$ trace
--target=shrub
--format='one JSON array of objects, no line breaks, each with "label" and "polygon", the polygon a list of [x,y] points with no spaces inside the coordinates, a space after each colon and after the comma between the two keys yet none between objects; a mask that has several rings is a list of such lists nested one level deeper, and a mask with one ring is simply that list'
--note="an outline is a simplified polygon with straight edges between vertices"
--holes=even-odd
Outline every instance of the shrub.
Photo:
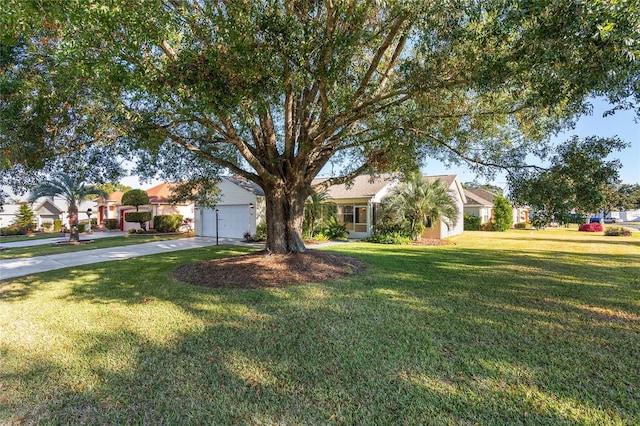
[{"label": "shrub", "polygon": [[521,222],[514,225],[515,230],[516,229],[526,229],[528,228],[530,224],[527,222]]},{"label": "shrub", "polygon": [[601,224],[596,222],[592,223],[584,224],[579,227],[579,231],[588,232],[602,232],[603,228]]},{"label": "shrub", "polygon": [[4,227],[0,229],[0,235],[3,236],[27,235],[27,230],[23,228],[21,228],[15,225],[13,225],[8,227]]},{"label": "shrub", "polygon": [[464,216],[464,230],[475,231],[477,231],[481,229],[481,218],[478,216],[473,215],[465,213]]},{"label": "shrub", "polygon": [[51,222],[43,222],[41,225],[42,228],[46,230],[50,230],[53,226],[54,224]]},{"label": "shrub", "polygon": [[256,231],[253,237],[253,240],[257,242],[261,242],[266,241],[267,237],[267,227],[266,222],[263,221],[258,224],[256,228]]},{"label": "shrub", "polygon": [[53,231],[55,232],[59,232],[62,228],[62,220],[60,219],[54,219],[53,224]]},{"label": "shrub", "polygon": [[330,239],[343,239],[348,237],[347,225],[339,222],[335,216],[329,217],[320,231],[320,232],[314,234],[314,238],[315,240],[317,235],[323,235]]},{"label": "shrub", "polygon": [[153,224],[153,228],[158,232],[162,233],[175,232],[179,231],[183,221],[183,216],[178,214],[172,215],[159,215],[154,217]]},{"label": "shrub", "polygon": [[413,241],[413,239],[402,232],[393,232],[391,233],[378,233],[364,239],[362,240],[367,242],[383,244],[404,245],[411,244]]},{"label": "shrub", "polygon": [[104,221],[104,225],[107,229],[112,230],[118,229],[119,225],[118,223],[118,219],[107,219]]},{"label": "shrub", "polygon": [[313,235],[312,240],[318,242],[327,241],[331,239],[330,237],[326,235],[321,232],[320,232]]},{"label": "shrub", "polygon": [[487,222],[483,224],[482,223],[480,230],[483,231],[492,231],[493,229],[493,222]]},{"label": "shrub", "polygon": [[512,216],[512,208],[509,202],[506,198],[497,195],[494,199],[494,218],[491,230],[500,232],[504,232],[511,227],[513,221]]},{"label": "shrub", "polygon": [[136,230],[136,234],[145,234],[147,233],[146,229],[140,228]]},{"label": "shrub", "polygon": [[125,222],[132,222],[139,223],[140,227],[141,228],[146,230],[146,223],[151,220],[151,212],[144,211],[129,212],[125,214]]},{"label": "shrub", "polygon": [[128,232],[130,234],[136,234],[136,231],[138,230],[134,229],[129,229]]},{"label": "shrub", "polygon": [[607,227],[605,231],[605,235],[608,236],[631,236],[632,234],[630,230],[623,227]]},{"label": "shrub", "polygon": [[78,223],[77,228],[78,228],[78,232],[81,233],[85,232],[86,228],[86,224],[84,223]]}]

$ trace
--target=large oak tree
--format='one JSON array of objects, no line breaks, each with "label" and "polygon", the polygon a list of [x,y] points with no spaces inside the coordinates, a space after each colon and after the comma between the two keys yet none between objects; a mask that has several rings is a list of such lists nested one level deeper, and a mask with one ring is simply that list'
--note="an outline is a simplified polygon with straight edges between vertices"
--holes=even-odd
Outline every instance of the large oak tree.
[{"label": "large oak tree", "polygon": [[[4,168],[39,166],[44,154],[54,155],[93,146],[126,147],[138,157],[144,171],[189,171],[193,182],[204,182],[221,169],[233,172],[261,185],[267,197],[268,249],[274,252],[305,251],[301,236],[304,202],[310,194],[360,174],[409,169],[426,157],[465,162],[477,167],[518,167],[527,153],[541,149],[548,135],[588,111],[587,99],[594,95],[607,96],[615,108],[626,108],[638,95],[639,17],[634,1],[413,1],[295,1],[168,0],[164,1],[9,1],[2,13],[2,110],[0,147],[5,155]],[[312,180],[331,162],[338,164],[339,175],[314,186]]]}]

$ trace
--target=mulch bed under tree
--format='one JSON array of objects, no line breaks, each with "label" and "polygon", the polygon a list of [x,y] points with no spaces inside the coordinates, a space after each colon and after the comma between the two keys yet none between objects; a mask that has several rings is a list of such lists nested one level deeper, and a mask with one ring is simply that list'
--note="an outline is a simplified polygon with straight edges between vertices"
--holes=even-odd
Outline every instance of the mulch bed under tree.
[{"label": "mulch bed under tree", "polygon": [[303,254],[271,254],[267,252],[261,252],[244,255],[198,262],[181,266],[174,273],[174,277],[180,281],[196,285],[219,288],[274,288],[307,283],[335,280],[361,273],[365,268],[364,263],[355,258],[313,250],[308,250]]}]

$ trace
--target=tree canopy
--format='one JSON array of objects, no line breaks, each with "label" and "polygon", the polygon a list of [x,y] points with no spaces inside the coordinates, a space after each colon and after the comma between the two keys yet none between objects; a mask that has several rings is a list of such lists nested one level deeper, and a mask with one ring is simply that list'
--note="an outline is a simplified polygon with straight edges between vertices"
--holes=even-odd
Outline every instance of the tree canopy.
[{"label": "tree canopy", "polygon": [[595,213],[606,207],[610,186],[617,183],[619,170],[621,166],[619,160],[608,160],[607,156],[612,152],[623,148],[627,145],[616,138],[605,138],[589,137],[581,140],[576,136],[565,144],[558,147],[550,160],[550,166],[546,169],[529,170],[523,173],[512,173],[509,177],[512,197],[516,203],[527,205],[535,209],[549,221],[555,218],[562,221],[570,212],[581,213]]},{"label": "tree canopy", "polygon": [[[64,0],[49,7],[46,2],[8,1],[0,22],[2,34],[0,148],[5,156],[2,169],[43,167],[49,158],[76,150],[107,149],[118,155],[136,156],[141,174],[161,172],[164,177],[186,176],[185,182],[208,182],[221,170],[237,174],[262,186],[267,200],[268,249],[276,252],[305,250],[301,237],[304,202],[311,193],[349,180],[359,174],[415,169],[416,161],[428,157],[469,164],[476,169],[522,166],[526,153],[541,152],[549,134],[571,123],[578,115],[589,111],[588,98],[594,95],[606,96],[615,108],[632,108],[638,99],[640,39],[638,5],[633,1],[557,1],[505,2],[501,0],[436,2],[413,0],[380,2],[349,0],[300,2],[280,0],[241,2],[183,0],[84,2]],[[313,187],[312,179],[331,162],[337,164],[338,175]]]}]

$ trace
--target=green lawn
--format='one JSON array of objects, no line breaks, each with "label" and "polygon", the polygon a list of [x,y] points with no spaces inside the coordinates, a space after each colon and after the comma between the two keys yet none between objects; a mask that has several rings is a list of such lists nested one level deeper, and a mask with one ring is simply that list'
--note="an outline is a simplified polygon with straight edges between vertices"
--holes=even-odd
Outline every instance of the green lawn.
[{"label": "green lawn", "polygon": [[60,238],[61,234],[57,232],[51,232],[47,233],[35,233],[30,236],[25,235],[5,236],[0,236],[0,244],[14,242],[26,241],[46,239],[55,238]]},{"label": "green lawn", "polygon": [[[124,235],[120,236],[96,239],[92,243],[81,245],[66,245],[58,246],[53,244],[47,244],[34,246],[14,248],[8,248],[0,252],[0,259],[23,258],[38,256],[43,256],[83,251],[102,248],[118,247],[121,246],[139,244],[156,241],[185,238],[185,234],[165,235]],[[81,240],[90,239],[90,236],[81,235]]]},{"label": "green lawn", "polygon": [[213,247],[55,271],[0,283],[0,424],[375,424],[499,424],[640,425],[640,239],[637,233],[632,237],[607,237],[567,230],[494,233],[467,232],[441,247],[384,246],[356,242],[332,247],[331,251],[357,256],[370,265],[364,274],[344,281],[269,290],[215,290],[179,284],[170,273],[178,265],[197,260],[250,252],[246,247]]}]

